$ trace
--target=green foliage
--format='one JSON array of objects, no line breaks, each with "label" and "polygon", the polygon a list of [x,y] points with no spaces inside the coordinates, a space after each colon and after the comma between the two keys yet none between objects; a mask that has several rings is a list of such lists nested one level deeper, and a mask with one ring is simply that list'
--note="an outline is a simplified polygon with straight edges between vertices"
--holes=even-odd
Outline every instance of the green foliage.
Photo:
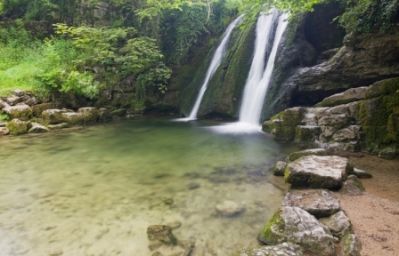
[{"label": "green foliage", "polygon": [[0,113],[0,121],[9,121],[10,119],[8,115],[3,113]]},{"label": "green foliage", "polygon": [[342,0],[344,5],[346,6],[346,10],[344,14],[340,17],[340,22],[345,28],[349,32],[355,32],[366,33],[371,32],[386,31],[392,28],[394,24],[398,22],[399,6],[399,0],[356,0],[358,1],[350,0]]}]

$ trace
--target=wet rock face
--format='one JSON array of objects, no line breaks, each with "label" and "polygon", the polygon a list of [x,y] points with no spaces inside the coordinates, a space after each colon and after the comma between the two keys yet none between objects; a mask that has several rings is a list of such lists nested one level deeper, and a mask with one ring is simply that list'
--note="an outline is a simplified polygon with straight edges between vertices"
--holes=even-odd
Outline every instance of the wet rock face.
[{"label": "wet rock face", "polygon": [[303,256],[303,253],[301,248],[297,245],[290,243],[282,243],[282,244],[271,246],[266,246],[258,249],[250,250],[246,252],[242,252],[239,256]]},{"label": "wet rock face", "polygon": [[312,155],[310,156],[306,156],[298,159],[293,162],[289,163],[285,171],[285,181],[295,187],[323,188],[330,189],[338,189],[342,186],[343,182],[351,168],[348,159],[346,158],[335,156],[316,156]]},{"label": "wet rock face", "polygon": [[324,226],[313,216],[307,212],[297,207],[283,207],[272,219],[265,227],[259,238],[263,242],[270,244],[278,244],[282,242],[291,242],[300,245],[304,250],[321,255],[326,256],[335,255],[335,250],[334,239],[329,230]]},{"label": "wet rock face", "polygon": [[341,209],[339,201],[333,193],[329,191],[325,190],[295,190],[288,193],[285,197],[283,201],[283,206],[298,207],[308,212],[318,218],[331,216],[333,214],[337,212]]},{"label": "wet rock face", "polygon": [[[377,82],[367,87],[352,89],[330,97],[320,104],[329,107],[294,108],[288,109],[274,116],[269,120],[265,122],[263,127],[264,131],[271,133],[277,141],[290,142],[294,142],[302,146],[311,147],[315,145],[335,151],[350,151],[354,152],[362,150],[378,154],[382,157],[388,158],[392,158],[399,154],[399,78],[393,78]],[[352,100],[352,102],[336,105],[336,104]],[[301,113],[296,115],[290,115],[286,113]],[[355,90],[357,95],[353,95]]]}]

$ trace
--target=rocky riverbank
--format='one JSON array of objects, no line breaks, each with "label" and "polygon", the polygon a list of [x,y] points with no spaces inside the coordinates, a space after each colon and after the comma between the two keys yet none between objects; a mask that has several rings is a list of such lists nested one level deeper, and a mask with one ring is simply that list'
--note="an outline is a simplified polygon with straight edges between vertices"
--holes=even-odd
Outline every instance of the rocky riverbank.
[{"label": "rocky riverbank", "polygon": [[92,107],[82,107],[74,110],[62,107],[54,103],[36,96],[32,93],[19,90],[15,90],[9,97],[0,97],[0,136],[11,135],[20,135],[30,133],[45,133],[51,130],[55,130],[107,121],[113,119],[128,116],[126,109],[112,109]]},{"label": "rocky riverbank", "polygon": [[363,194],[364,188],[359,178],[372,178],[368,172],[355,168],[349,158],[333,155],[322,149],[313,149],[294,153],[288,156],[286,161],[277,163],[273,170],[276,176],[284,176],[285,181],[291,185],[291,189],[286,195],[279,210],[275,214],[266,224],[258,237],[259,241],[266,245],[266,247],[244,250],[240,256],[267,256],[288,255],[295,256],[306,255],[329,256],[339,255],[350,256],[360,256],[362,246],[358,236],[354,231],[353,225],[340,200],[344,196],[355,197]]}]

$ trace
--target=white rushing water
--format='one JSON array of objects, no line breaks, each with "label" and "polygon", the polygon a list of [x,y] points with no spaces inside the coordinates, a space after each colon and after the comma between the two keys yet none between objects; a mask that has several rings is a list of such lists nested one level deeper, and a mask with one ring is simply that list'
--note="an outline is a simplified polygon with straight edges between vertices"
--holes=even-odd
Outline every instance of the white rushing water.
[{"label": "white rushing water", "polygon": [[233,31],[238,24],[242,21],[243,15],[241,15],[234,20],[227,28],[223,35],[223,38],[220,44],[214,54],[211,62],[208,68],[207,73],[197,97],[194,105],[191,111],[189,116],[185,118],[176,119],[176,121],[192,121],[197,119],[197,115],[209,83],[215,73],[221,64],[223,59],[225,55],[229,40]]},{"label": "white rushing water", "polygon": [[[273,9],[267,14],[261,14],[257,21],[255,48],[254,56],[246,83],[238,122],[217,127],[211,128],[219,132],[232,133],[252,132],[261,131],[261,116],[265,98],[272,76],[279,46],[284,32],[288,24],[286,14],[280,14],[277,10]],[[266,55],[269,48],[272,43],[272,47],[268,57]]]}]

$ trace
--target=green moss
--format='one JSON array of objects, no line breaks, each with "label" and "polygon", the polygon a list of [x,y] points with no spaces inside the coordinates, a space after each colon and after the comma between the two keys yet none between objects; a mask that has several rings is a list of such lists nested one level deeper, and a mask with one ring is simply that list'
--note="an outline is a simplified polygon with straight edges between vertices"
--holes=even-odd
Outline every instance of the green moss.
[{"label": "green moss", "polygon": [[261,241],[267,244],[273,245],[282,242],[283,238],[284,226],[284,221],[281,215],[282,215],[282,210],[278,210],[266,224],[263,229],[259,237]]},{"label": "green moss", "polygon": [[24,121],[21,121],[17,119],[14,119],[7,123],[7,128],[8,128],[11,135],[21,135],[27,133],[29,128],[29,123]]},{"label": "green moss", "polygon": [[271,120],[265,122],[262,129],[266,132],[272,133],[275,137],[275,139],[281,142],[292,142],[295,138],[297,127],[301,122],[303,118],[303,108],[290,108],[278,114],[271,118]]}]

